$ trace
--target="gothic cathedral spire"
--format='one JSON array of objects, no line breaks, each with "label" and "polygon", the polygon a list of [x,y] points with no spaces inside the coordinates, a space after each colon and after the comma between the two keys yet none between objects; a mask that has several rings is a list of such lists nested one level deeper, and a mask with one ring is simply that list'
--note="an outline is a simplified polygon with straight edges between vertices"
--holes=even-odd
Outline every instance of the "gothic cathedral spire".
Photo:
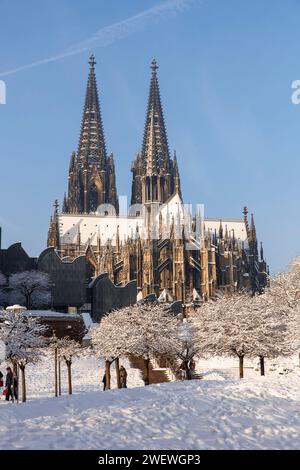
[{"label": "gothic cathedral spire", "polygon": [[158,66],[156,61],[154,58],[151,63],[151,74],[150,87],[144,133],[143,142],[141,155],[145,165],[146,166],[152,161],[154,165],[154,174],[156,169],[163,168],[168,171],[170,157],[166,131],[160,95],[157,73]]},{"label": "gothic cathedral spire", "polygon": [[161,100],[157,75],[158,64],[154,58],[151,63],[151,73],[150,88],[146,116],[142,148],[132,165],[133,178],[131,204],[153,202],[164,203],[172,195],[176,192],[180,193],[180,181],[177,160],[172,160],[170,156]]},{"label": "gothic cathedral spire", "polygon": [[113,155],[107,156],[103,127],[101,112],[98,94],[95,70],[96,61],[92,54],[89,60],[89,72],[84,105],[78,149],[77,154],[73,152],[70,160],[68,184],[68,193],[65,199],[63,209],[67,213],[94,213],[100,204],[109,204],[113,205],[118,213],[118,201],[116,187],[115,169]]},{"label": "gothic cathedral spire", "polygon": [[96,163],[99,168],[104,169],[106,161],[106,149],[101,112],[98,95],[95,71],[96,60],[92,54],[89,60],[89,73],[85,98],[82,120],[80,136],[77,155],[79,160],[88,162],[90,164]]}]

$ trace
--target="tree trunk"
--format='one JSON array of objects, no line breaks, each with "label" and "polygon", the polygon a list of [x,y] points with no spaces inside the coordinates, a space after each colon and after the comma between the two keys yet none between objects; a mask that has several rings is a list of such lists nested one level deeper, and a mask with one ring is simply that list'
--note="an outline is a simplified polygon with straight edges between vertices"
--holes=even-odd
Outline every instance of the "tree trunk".
[{"label": "tree trunk", "polygon": [[58,395],[58,358],[57,347],[55,347],[54,361],[55,379],[55,397],[59,396]]},{"label": "tree trunk", "polygon": [[240,356],[239,357],[239,378],[243,378],[244,376],[244,356],[242,355]]},{"label": "tree trunk", "polygon": [[22,382],[22,402],[26,402],[26,385],[25,370],[25,366],[20,366]]},{"label": "tree trunk", "polygon": [[116,358],[115,361],[116,372],[117,382],[117,387],[120,388],[121,388],[121,382],[120,373],[119,362],[119,358]]},{"label": "tree trunk", "polygon": [[16,377],[18,373],[18,363],[16,361],[12,361],[13,371],[13,373]]},{"label": "tree trunk", "polygon": [[31,306],[31,293],[30,295],[29,293],[25,295],[26,301],[26,306],[27,310],[30,310]]},{"label": "tree trunk", "polygon": [[265,366],[264,357],[262,356],[258,357],[260,358],[260,368],[261,376],[264,376],[265,374]]},{"label": "tree trunk", "polygon": [[67,362],[68,378],[68,392],[71,396],[72,392],[72,383],[71,366],[71,362],[69,361]]},{"label": "tree trunk", "polygon": [[109,390],[111,388],[110,379],[110,366],[111,364],[109,360],[106,360],[105,364],[106,368],[106,383],[105,390]]},{"label": "tree trunk", "polygon": [[145,368],[144,377],[144,383],[145,385],[149,385],[150,384],[149,369],[150,359],[148,358],[146,359],[144,359]]},{"label": "tree trunk", "polygon": [[59,358],[58,363],[58,391],[60,397],[61,395],[61,362]]},{"label": "tree trunk", "polygon": [[187,380],[191,380],[192,379],[191,368],[189,365],[189,361],[188,358],[185,362],[186,374],[186,378]]},{"label": "tree trunk", "polygon": [[18,363],[17,365],[17,376],[16,374],[17,380],[17,384],[16,388],[17,394],[17,402],[19,405],[19,374],[20,376],[19,371],[20,369]]}]

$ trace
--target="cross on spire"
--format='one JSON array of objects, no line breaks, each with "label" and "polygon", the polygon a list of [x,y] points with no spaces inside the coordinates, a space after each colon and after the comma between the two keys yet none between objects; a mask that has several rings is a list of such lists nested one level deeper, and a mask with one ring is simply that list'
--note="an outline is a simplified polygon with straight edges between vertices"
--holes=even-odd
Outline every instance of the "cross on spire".
[{"label": "cross on spire", "polygon": [[94,68],[94,66],[96,63],[94,54],[91,54],[89,58],[89,62],[88,62],[91,68]]},{"label": "cross on spire", "polygon": [[54,208],[54,212],[57,213],[58,212],[59,204],[58,200],[56,199],[54,202],[53,206]]},{"label": "cross on spire", "polygon": [[150,67],[152,71],[152,73],[156,74],[156,72],[158,68],[157,62],[155,58],[154,57],[151,63]]}]

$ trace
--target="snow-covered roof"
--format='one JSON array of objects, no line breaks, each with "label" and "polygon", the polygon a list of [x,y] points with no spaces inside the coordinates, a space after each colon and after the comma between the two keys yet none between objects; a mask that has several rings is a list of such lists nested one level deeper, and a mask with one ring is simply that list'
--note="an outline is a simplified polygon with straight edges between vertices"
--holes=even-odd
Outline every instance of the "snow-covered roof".
[{"label": "snow-covered roof", "polygon": [[16,305],[9,306],[5,309],[8,311],[25,311],[27,310],[25,306],[21,306],[18,304],[14,304]]},{"label": "snow-covered roof", "polygon": [[[147,233],[146,227],[147,215],[144,206],[136,204],[130,207],[128,215],[113,216],[109,211],[104,215],[105,211],[93,214],[59,214],[58,219],[61,244],[74,244],[78,243],[78,235],[80,231],[81,244],[89,243],[95,246],[100,235],[101,244],[105,244],[108,240],[115,246],[117,233],[119,230],[119,238],[121,242],[135,236],[137,229],[141,238],[146,237]],[[155,217],[158,229],[159,218],[161,213],[163,224],[163,230],[170,230],[170,224],[172,220],[181,227],[183,223],[188,223],[191,218],[191,206],[183,204],[179,195],[175,194],[169,198],[166,204],[160,205],[153,204],[153,210],[157,209]],[[226,224],[230,235],[233,229],[237,238],[244,242],[247,238],[245,225],[242,220],[234,219],[222,219],[224,233],[225,233]],[[206,230],[219,231],[220,219],[212,219],[206,218],[204,221]]]},{"label": "snow-covered roof", "polygon": [[66,318],[70,319],[74,318],[78,318],[81,316],[77,314],[75,314],[65,313],[52,311],[50,310],[28,310],[23,314],[26,316],[46,317],[50,317],[59,319]]},{"label": "snow-covered roof", "polygon": [[[100,236],[101,244],[105,244],[109,239],[113,246],[116,244],[116,239],[117,231],[119,231],[119,238],[121,242],[135,236],[137,229],[141,238],[146,237],[147,233],[146,228],[147,214],[144,206],[136,204],[129,208],[128,215],[119,215],[121,216],[111,215],[108,211],[106,216],[103,212],[92,214],[59,214],[58,219],[61,244],[67,244],[69,243],[76,244],[78,239],[78,235],[79,231],[82,245],[88,242],[92,245],[96,245],[98,236]],[[159,212],[161,212],[164,224],[168,218],[169,222],[174,218],[175,222],[179,220],[182,225],[184,217],[183,205],[179,195],[175,194],[169,198],[166,204],[160,205],[152,205],[158,209],[155,218],[158,228]]]},{"label": "snow-covered roof", "polygon": [[204,220],[205,226],[205,232],[211,231],[214,233],[215,229],[219,234],[220,220],[222,220],[223,233],[225,234],[226,226],[230,237],[234,231],[235,238],[240,239],[240,241],[247,241],[247,236],[245,224],[243,220],[235,219],[213,219],[207,218]]},{"label": "snow-covered roof", "polygon": [[98,235],[100,235],[101,243],[105,243],[110,239],[114,245],[116,240],[117,231],[119,227],[119,233],[120,241],[127,239],[128,236],[133,237],[138,227],[140,233],[144,226],[144,221],[143,217],[111,216],[101,216],[92,214],[84,215],[63,214],[59,216],[59,227],[61,243],[77,243],[78,232],[80,231],[81,243],[87,243],[89,240],[92,245],[96,245]]}]

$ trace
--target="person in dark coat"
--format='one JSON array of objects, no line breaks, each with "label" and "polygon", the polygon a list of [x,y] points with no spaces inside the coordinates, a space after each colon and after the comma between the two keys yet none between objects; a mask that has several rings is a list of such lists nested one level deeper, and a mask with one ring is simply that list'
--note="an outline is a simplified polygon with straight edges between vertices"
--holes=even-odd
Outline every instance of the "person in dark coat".
[{"label": "person in dark coat", "polygon": [[105,391],[106,387],[106,374],[105,372],[102,380],[103,386],[103,391]]},{"label": "person in dark coat", "polygon": [[0,388],[4,387],[3,386],[3,374],[0,370]]},{"label": "person in dark coat", "polygon": [[127,388],[127,372],[123,365],[121,365],[120,370],[120,380],[121,388]]},{"label": "person in dark coat", "polygon": [[17,401],[18,397],[18,378],[15,374],[13,377],[13,389],[14,397]]},{"label": "person in dark coat", "polygon": [[[108,390],[109,390],[110,386],[111,385],[107,384],[106,373],[105,371],[102,381],[103,385],[103,391]],[[109,373],[109,383],[111,380],[111,376]]]},{"label": "person in dark coat", "polygon": [[11,367],[7,367],[6,370],[6,379],[5,383],[6,393],[6,401],[10,401],[10,397],[12,401],[13,400],[14,382],[14,376]]}]

